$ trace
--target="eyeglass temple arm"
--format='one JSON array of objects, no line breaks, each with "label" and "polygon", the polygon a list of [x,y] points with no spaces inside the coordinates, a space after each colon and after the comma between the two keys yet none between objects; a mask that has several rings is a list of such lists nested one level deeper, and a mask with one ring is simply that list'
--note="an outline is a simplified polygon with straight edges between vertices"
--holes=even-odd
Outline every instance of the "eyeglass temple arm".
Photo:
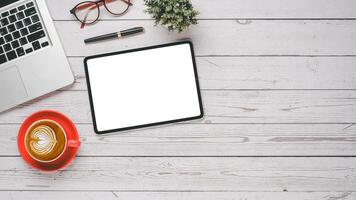
[{"label": "eyeglass temple arm", "polygon": [[81,27],[79,28],[83,29],[85,27],[85,23],[89,14],[89,13],[91,10],[92,9],[88,9],[85,15],[82,23],[81,22]]},{"label": "eyeglass temple arm", "polygon": [[[82,23],[81,22],[81,27],[79,28],[83,29],[85,27],[85,23],[89,14],[91,10],[95,9],[96,6],[92,6],[92,7],[88,9],[86,13]],[[99,6],[101,6],[100,4]]]}]

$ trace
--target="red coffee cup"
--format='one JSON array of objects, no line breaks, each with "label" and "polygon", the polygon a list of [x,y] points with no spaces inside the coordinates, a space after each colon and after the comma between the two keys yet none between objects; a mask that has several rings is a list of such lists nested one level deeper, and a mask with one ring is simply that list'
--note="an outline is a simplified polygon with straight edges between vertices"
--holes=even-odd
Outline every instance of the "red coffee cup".
[{"label": "red coffee cup", "polygon": [[[24,161],[32,167],[41,171],[48,172],[55,171],[66,168],[73,160],[76,155],[80,145],[77,129],[71,120],[64,115],[56,111],[48,110],[43,110],[32,114],[24,121],[20,128],[18,136],[18,145],[19,151]],[[25,137],[28,131],[32,125],[41,121],[50,121],[54,122],[59,125],[65,134],[65,141],[66,143],[63,152],[57,157],[49,161],[41,161],[33,157],[28,151],[26,147],[25,141]]]}]

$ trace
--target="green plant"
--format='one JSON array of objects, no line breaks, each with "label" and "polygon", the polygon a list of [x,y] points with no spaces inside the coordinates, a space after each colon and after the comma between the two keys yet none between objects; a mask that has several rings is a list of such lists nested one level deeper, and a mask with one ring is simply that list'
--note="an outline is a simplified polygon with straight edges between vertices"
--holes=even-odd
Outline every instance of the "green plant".
[{"label": "green plant", "polygon": [[172,31],[177,30],[175,31],[181,32],[188,28],[191,25],[197,24],[196,16],[200,13],[195,10],[189,0],[144,0],[145,4],[147,7],[146,12],[152,15],[155,20],[156,25],[160,24],[168,28],[168,30]]}]

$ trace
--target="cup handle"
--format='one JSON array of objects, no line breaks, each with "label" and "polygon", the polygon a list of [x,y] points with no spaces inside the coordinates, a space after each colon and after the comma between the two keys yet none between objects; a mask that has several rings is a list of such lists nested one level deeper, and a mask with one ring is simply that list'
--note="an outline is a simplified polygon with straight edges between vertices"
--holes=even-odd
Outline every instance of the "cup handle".
[{"label": "cup handle", "polygon": [[71,147],[76,148],[80,146],[80,141],[78,140],[68,140],[67,143],[68,147]]}]

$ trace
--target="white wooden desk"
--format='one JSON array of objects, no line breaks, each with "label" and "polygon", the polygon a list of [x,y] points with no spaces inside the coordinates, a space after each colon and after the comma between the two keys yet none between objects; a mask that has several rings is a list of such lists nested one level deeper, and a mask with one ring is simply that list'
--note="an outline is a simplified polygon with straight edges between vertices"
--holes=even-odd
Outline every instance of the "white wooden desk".
[{"label": "white wooden desk", "polygon": [[[356,200],[356,90],[356,0],[193,0],[193,4],[201,12],[198,25],[181,35],[170,33],[160,26],[155,27],[150,17],[143,13],[143,0],[133,0],[134,5],[124,17],[115,18],[104,12],[99,23],[81,30],[69,11],[80,0],[48,0],[48,5],[76,78],[74,85],[20,106],[0,116],[0,200],[34,199],[39,200],[67,199],[176,200],[180,199],[249,200],[319,199],[328,200]],[[94,135],[82,62],[84,56],[175,41],[183,38],[190,38],[194,42],[206,116],[203,120],[161,127],[102,136]],[[67,170],[54,174],[43,174],[33,170],[24,163],[19,155],[16,142],[17,132],[22,121],[30,114],[41,109],[53,109],[64,113],[75,122],[79,130],[82,143],[77,159]],[[83,39],[100,34],[112,32],[134,26],[143,26],[147,30],[144,34],[120,40],[116,40],[84,46]]]}]

